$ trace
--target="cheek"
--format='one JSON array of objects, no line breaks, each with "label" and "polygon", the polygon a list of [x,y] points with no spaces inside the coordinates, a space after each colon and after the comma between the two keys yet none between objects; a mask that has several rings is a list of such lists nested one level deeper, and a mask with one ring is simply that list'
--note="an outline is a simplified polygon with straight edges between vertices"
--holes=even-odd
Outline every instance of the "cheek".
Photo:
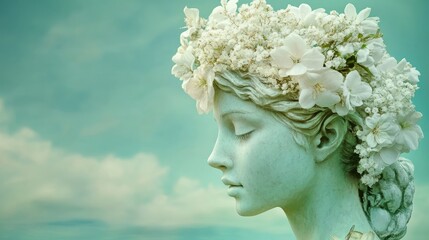
[{"label": "cheek", "polygon": [[255,192],[266,195],[271,195],[270,192],[278,194],[278,191],[283,191],[287,189],[294,189],[299,185],[303,185],[310,176],[312,171],[313,163],[304,149],[295,143],[292,136],[286,135],[291,133],[285,133],[277,132],[277,134],[272,133],[264,139],[268,139],[271,141],[262,141],[263,137],[261,137],[256,141],[252,141],[243,149],[241,157],[242,157],[240,178]]},{"label": "cheek", "polygon": [[242,174],[241,178],[246,181],[249,186],[256,191],[260,191],[260,187],[264,188],[268,186],[273,187],[283,181],[283,177],[288,174],[289,171],[284,149],[282,149],[278,141],[262,141],[252,141],[244,147],[241,155],[240,168]]}]

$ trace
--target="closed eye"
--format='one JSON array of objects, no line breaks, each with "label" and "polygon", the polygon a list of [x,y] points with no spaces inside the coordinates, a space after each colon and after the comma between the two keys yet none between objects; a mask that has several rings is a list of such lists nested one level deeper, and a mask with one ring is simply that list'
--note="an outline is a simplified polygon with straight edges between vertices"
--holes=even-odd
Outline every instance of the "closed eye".
[{"label": "closed eye", "polygon": [[240,141],[244,141],[248,139],[253,131],[248,132],[243,134],[237,135],[236,136]]}]

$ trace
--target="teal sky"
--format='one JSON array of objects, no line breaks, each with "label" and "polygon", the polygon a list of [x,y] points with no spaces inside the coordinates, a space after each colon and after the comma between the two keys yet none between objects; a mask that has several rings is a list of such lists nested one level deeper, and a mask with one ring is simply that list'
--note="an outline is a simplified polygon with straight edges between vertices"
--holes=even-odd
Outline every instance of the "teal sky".
[{"label": "teal sky", "polygon": [[[179,35],[183,29],[183,10],[185,6],[199,8],[202,16],[207,17],[219,1],[183,0],[138,1],[91,0],[57,1],[53,0],[23,1],[0,1],[0,239],[257,239],[293,239],[285,217],[280,211],[272,211],[253,218],[243,218],[235,214],[234,201],[227,196],[218,172],[208,167],[206,161],[216,137],[216,125],[211,115],[197,115],[194,101],[181,91],[180,82],[171,75],[171,58],[179,45]],[[427,41],[429,34],[428,2],[419,0],[399,1],[382,0],[372,1],[314,1],[307,1],[314,8],[342,11],[347,2],[353,2],[357,8],[372,7],[371,15],[380,17],[382,30],[389,53],[397,59],[406,58],[421,72],[419,88],[414,103],[424,116],[421,125],[425,133],[429,132],[428,78],[429,74]],[[426,222],[429,211],[429,162],[424,155],[429,146],[427,139],[422,139],[419,150],[406,155],[414,161],[417,188],[414,212],[406,239],[424,239],[429,233]],[[276,10],[289,4],[298,6],[301,1],[268,0]]]}]

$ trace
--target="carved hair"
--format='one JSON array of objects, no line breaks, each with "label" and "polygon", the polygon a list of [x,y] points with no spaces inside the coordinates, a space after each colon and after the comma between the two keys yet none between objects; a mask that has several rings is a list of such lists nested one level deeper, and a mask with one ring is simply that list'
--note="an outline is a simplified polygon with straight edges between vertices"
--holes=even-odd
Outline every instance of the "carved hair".
[{"label": "carved hair", "polygon": [[[357,168],[360,158],[354,151],[357,140],[354,130],[360,119],[352,115],[341,117],[327,108],[314,107],[310,109],[302,109],[294,96],[287,97],[278,90],[266,86],[255,76],[245,73],[226,71],[216,77],[215,84],[221,90],[232,93],[244,100],[249,100],[262,108],[272,112],[274,116],[291,128],[295,140],[300,146],[305,146],[309,138],[316,136],[321,131],[325,131],[327,124],[333,120],[339,118],[343,121],[347,130],[343,140],[341,152],[345,171],[355,178],[359,179]],[[386,167],[380,180],[370,188],[361,184],[360,189],[361,201],[368,220],[380,239],[386,239],[393,240],[400,239],[405,235],[408,222],[411,216],[414,190],[413,167],[411,161],[401,158],[398,162]]]}]

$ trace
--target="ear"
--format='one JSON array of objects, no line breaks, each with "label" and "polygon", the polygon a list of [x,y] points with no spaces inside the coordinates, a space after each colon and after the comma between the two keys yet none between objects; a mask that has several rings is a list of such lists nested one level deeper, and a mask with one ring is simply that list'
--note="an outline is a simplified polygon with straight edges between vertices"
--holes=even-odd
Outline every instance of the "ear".
[{"label": "ear", "polygon": [[313,146],[315,157],[316,162],[321,162],[325,160],[339,148],[342,143],[347,130],[347,123],[345,119],[336,115],[332,115],[326,119],[322,124],[321,128],[318,134],[314,137],[313,142]]}]

